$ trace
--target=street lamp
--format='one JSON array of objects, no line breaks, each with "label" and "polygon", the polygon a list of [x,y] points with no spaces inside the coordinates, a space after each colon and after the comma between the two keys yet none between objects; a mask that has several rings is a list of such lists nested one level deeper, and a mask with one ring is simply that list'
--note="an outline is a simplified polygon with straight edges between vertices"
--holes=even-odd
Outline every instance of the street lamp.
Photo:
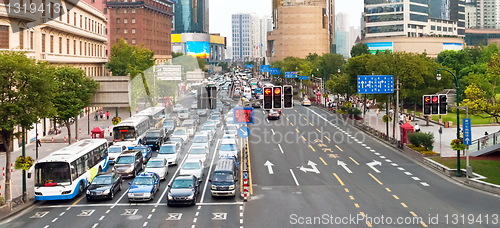
[{"label": "street lamp", "polygon": [[[442,76],[441,74],[441,70],[447,71],[448,72],[454,77],[454,81],[456,92],[456,103],[458,108],[460,101],[459,88],[458,79],[456,75],[451,71],[447,69],[443,68],[438,68],[436,78],[437,80],[441,80]],[[457,139],[460,139],[460,109],[456,108],[457,114]],[[457,177],[461,177],[460,160],[460,150],[457,150],[457,171],[456,175]]]}]

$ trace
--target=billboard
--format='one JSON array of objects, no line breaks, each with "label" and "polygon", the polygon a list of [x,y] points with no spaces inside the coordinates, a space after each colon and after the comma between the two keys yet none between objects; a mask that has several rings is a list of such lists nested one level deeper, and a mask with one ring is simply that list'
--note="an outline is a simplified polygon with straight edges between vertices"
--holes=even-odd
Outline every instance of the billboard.
[{"label": "billboard", "polygon": [[187,41],[185,45],[186,45],[185,52],[186,50],[186,55],[190,55],[195,57],[199,57],[204,59],[208,59],[210,56],[210,43],[207,41]]},{"label": "billboard", "polygon": [[376,54],[378,50],[378,52],[384,52],[387,50],[388,50],[392,53],[394,49],[394,47],[393,42],[372,42],[370,43],[366,43],[371,54]]}]

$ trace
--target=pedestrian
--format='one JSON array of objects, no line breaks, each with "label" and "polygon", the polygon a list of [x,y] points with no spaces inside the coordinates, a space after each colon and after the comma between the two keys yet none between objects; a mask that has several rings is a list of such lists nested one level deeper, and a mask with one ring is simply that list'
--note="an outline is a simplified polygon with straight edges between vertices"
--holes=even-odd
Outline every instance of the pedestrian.
[{"label": "pedestrian", "polygon": [[110,115],[109,111],[106,111],[106,115],[105,113],[106,117],[106,119],[109,120]]},{"label": "pedestrian", "polygon": [[97,110],[95,113],[95,121],[98,121],[99,116],[99,112]]},{"label": "pedestrian", "polygon": [[101,110],[99,111],[100,115],[100,119],[103,120],[104,116],[104,114],[103,110]]},{"label": "pedestrian", "polygon": [[380,109],[376,109],[376,114],[378,117],[380,113]]},{"label": "pedestrian", "polygon": [[36,144],[37,147],[41,147],[42,145],[41,146],[41,141],[38,137],[38,133],[37,135]]},{"label": "pedestrian", "polygon": [[415,122],[415,124],[414,128],[415,132],[420,132],[420,127],[417,122],[416,124]]}]

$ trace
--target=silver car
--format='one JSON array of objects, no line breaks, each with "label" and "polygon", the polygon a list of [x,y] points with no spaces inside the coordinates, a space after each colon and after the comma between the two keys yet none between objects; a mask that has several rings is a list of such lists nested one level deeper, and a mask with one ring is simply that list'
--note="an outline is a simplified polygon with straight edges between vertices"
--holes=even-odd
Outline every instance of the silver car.
[{"label": "silver car", "polygon": [[204,165],[207,163],[207,159],[209,152],[208,148],[204,146],[192,146],[188,152],[187,159],[190,160],[201,160]]},{"label": "silver car", "polygon": [[180,170],[179,171],[179,175],[194,175],[198,180],[198,182],[201,182],[203,178],[204,172],[203,174],[204,167],[202,161],[198,160],[186,160],[182,165]]},{"label": "silver car", "polygon": [[161,146],[158,152],[157,158],[162,158],[167,160],[168,165],[176,165],[179,163],[180,159],[180,154],[181,148],[180,143],[169,143]]},{"label": "silver car", "polygon": [[166,159],[164,158],[153,158],[149,160],[144,171],[147,172],[152,172],[158,174],[161,180],[165,180],[168,173],[168,164]]},{"label": "silver car", "polygon": [[205,147],[210,148],[211,144],[210,143],[210,137],[208,133],[209,132],[200,132],[196,133],[192,141],[193,141],[192,147]]}]

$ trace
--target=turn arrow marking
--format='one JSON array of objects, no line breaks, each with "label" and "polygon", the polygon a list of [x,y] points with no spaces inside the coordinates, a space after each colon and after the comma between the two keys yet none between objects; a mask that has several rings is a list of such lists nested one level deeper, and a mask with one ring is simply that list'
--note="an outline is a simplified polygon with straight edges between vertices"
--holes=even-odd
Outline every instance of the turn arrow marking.
[{"label": "turn arrow marking", "polygon": [[381,162],[375,160],[372,162],[366,164],[373,170],[378,173],[380,173],[380,171],[373,166],[379,165],[380,166],[381,166]]},{"label": "turn arrow marking", "polygon": [[273,167],[274,166],[271,162],[267,160],[265,164],[263,165],[266,166],[267,166],[269,174],[274,174]]},{"label": "turn arrow marking", "polygon": [[342,161],[338,160],[337,161],[337,165],[338,165],[344,168],[348,173],[352,173],[352,171],[348,168],[346,163]]},{"label": "turn arrow marking", "polygon": [[308,163],[309,166],[311,166],[311,168],[306,168],[303,166],[302,165],[299,169],[304,172],[306,173],[307,172],[314,172],[319,174],[320,172],[316,166],[317,164],[309,160]]}]

